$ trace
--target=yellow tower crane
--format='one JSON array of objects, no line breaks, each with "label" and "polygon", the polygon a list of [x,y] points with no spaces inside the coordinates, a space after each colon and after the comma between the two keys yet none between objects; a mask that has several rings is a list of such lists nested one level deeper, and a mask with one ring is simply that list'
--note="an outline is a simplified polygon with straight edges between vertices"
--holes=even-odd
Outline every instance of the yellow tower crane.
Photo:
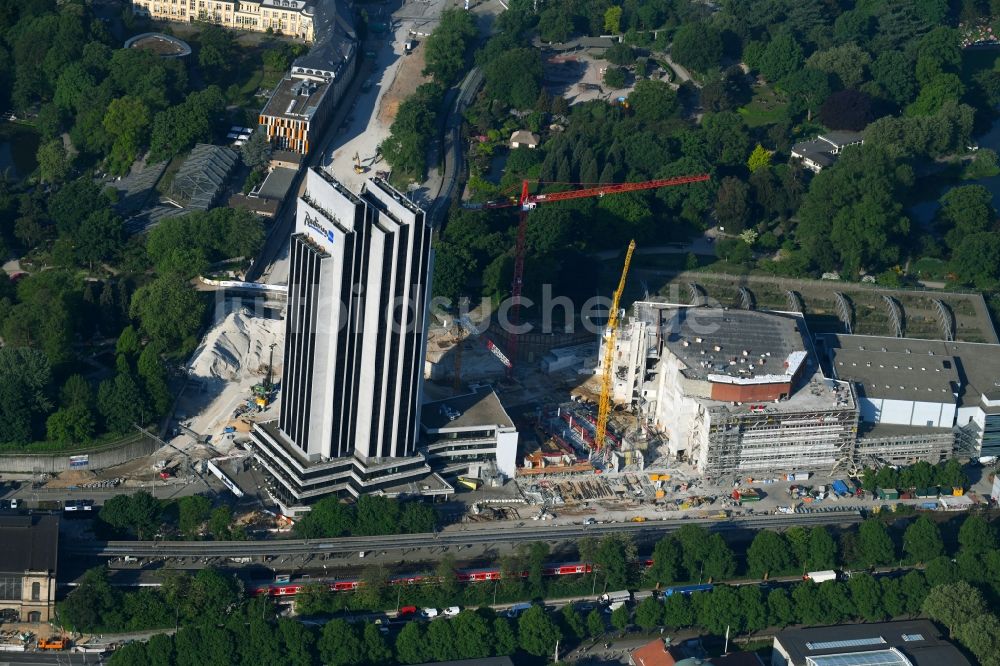
[{"label": "yellow tower crane", "polygon": [[619,325],[618,318],[619,302],[624,289],[626,279],[636,242],[632,240],[628,246],[619,283],[614,293],[611,307],[608,318],[603,361],[603,374],[595,436],[595,445],[599,451],[603,448],[605,439],[607,425],[611,410],[612,394],[613,366],[616,338]]}]

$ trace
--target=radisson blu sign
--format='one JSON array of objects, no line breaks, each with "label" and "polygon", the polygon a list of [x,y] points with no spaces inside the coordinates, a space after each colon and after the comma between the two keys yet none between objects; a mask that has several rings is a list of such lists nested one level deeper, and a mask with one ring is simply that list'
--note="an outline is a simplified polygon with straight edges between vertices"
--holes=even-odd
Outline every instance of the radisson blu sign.
[{"label": "radisson blu sign", "polygon": [[317,219],[306,213],[305,216],[305,225],[327,240],[331,244],[333,244],[335,240],[334,232],[333,231],[322,226]]}]

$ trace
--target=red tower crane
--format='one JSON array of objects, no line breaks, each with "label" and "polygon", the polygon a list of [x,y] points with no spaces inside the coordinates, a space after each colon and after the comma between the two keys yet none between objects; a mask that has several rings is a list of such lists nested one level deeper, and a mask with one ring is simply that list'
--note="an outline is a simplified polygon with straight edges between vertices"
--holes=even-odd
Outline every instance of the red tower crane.
[{"label": "red tower crane", "polygon": [[608,184],[573,190],[543,194],[530,194],[531,181],[527,180],[522,181],[520,196],[516,199],[511,199],[489,202],[483,205],[484,210],[519,206],[519,220],[515,252],[515,258],[512,286],[512,306],[510,310],[510,318],[511,330],[507,338],[508,377],[512,372],[517,356],[518,337],[514,331],[520,322],[520,311],[524,266],[525,243],[528,212],[540,204],[575,199],[594,197],[602,197],[606,195],[668,187],[705,181],[710,179],[709,173],[632,183]]}]

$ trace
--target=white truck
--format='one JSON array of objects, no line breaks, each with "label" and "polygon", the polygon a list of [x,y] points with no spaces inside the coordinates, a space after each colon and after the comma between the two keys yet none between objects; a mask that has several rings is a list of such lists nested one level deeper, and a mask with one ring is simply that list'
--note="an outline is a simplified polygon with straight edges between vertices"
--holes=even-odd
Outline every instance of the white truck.
[{"label": "white truck", "polygon": [[837,572],[833,570],[825,570],[819,571],[809,572],[802,577],[806,580],[810,580],[817,584],[829,581],[836,581],[838,577]]},{"label": "white truck", "polygon": [[630,601],[632,597],[632,593],[627,590],[620,590],[622,591],[609,592],[602,595],[599,598],[602,603],[609,604],[621,604]]}]

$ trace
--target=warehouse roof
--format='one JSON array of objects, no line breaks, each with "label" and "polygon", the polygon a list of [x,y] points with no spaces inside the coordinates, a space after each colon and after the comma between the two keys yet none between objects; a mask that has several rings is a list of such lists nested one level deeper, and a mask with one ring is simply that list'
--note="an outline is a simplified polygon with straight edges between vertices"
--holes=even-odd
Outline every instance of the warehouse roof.
[{"label": "warehouse roof", "polygon": [[42,571],[55,572],[57,565],[59,518],[53,515],[0,515],[0,572],[9,573],[21,573],[27,571]]},{"label": "warehouse roof", "polygon": [[[942,397],[942,391],[953,388],[946,382],[956,382],[961,404],[965,406],[978,405],[984,394],[990,400],[1000,386],[1000,345],[993,344],[838,334],[824,336],[834,362],[834,371],[840,379],[866,384],[865,393],[871,397],[919,399],[931,402],[929,395]],[[852,362],[858,365],[838,365],[837,359]],[[882,378],[892,378],[891,382]]]},{"label": "warehouse roof", "polygon": [[[904,664],[908,662],[889,661],[889,657],[896,658],[895,652],[904,656],[912,666],[970,666],[970,662],[951,644],[942,638],[936,626],[927,619],[868,624],[854,624],[782,630],[774,637],[775,648],[781,650],[795,666],[804,666],[810,663],[820,666],[849,666],[867,664]],[[862,654],[884,658],[880,661],[864,661]]]}]

